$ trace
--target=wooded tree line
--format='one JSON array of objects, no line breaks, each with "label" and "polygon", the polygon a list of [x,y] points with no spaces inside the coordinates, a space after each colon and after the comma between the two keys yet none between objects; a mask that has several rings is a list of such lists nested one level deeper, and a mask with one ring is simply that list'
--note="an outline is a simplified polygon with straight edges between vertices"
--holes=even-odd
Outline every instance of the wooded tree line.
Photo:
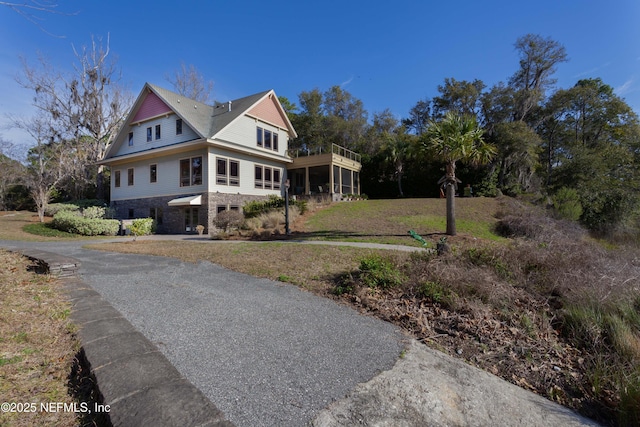
[{"label": "wooded tree line", "polygon": [[[445,159],[424,148],[430,130],[448,115],[471,118],[482,128],[484,141],[496,149],[489,164],[475,167],[468,162],[458,161],[456,176],[464,185],[471,184],[475,195],[538,193],[552,197],[562,193],[562,201],[578,206],[579,218],[591,229],[604,231],[635,220],[639,199],[640,124],[636,113],[601,79],[582,79],[567,89],[554,89],[554,74],[558,66],[567,60],[566,50],[559,42],[529,33],[515,42],[520,64],[514,64],[515,72],[504,81],[488,88],[481,80],[466,81],[448,77],[437,88],[437,96],[418,100],[405,118],[398,119],[389,109],[369,115],[361,101],[339,86],[300,92],[297,106],[284,97],[281,101],[299,135],[290,146],[291,154],[327,150],[335,143],[363,154],[362,190],[372,198],[407,197],[438,197],[440,189],[438,182],[445,172]],[[13,117],[14,124],[32,136],[34,143],[22,165],[12,160],[11,143],[2,139],[0,202],[4,208],[15,206],[17,188],[28,189],[40,212],[50,199],[108,198],[108,172],[96,165],[115,135],[133,101],[133,95],[120,85],[120,74],[107,42],[93,40],[88,47],[74,51],[76,59],[73,71],[65,74],[56,70],[42,57],[34,67],[24,61],[24,73],[17,83],[32,91],[38,114],[28,119]],[[194,67],[182,65],[181,69],[167,79],[178,92],[204,100],[209,99],[212,87]]]},{"label": "wooded tree line", "polygon": [[337,85],[322,93],[317,89],[299,94],[299,108],[285,99],[285,107],[299,135],[292,146],[293,150],[308,151],[327,150],[333,142],[363,154],[362,190],[372,198],[407,197],[437,197],[440,190],[438,182],[445,172],[443,159],[424,149],[429,130],[449,113],[472,118],[483,128],[483,140],[497,148],[492,161],[479,168],[460,162],[456,175],[463,185],[471,184],[475,195],[536,193],[552,197],[560,192],[565,202],[579,205],[579,218],[591,229],[605,232],[635,220],[639,202],[640,128],[638,116],[624,100],[615,94],[613,88],[598,78],[581,79],[568,89],[554,89],[554,73],[560,64],[567,61],[566,49],[556,41],[529,33],[514,43],[520,59],[514,73],[504,82],[488,87],[480,80],[469,81],[446,78],[434,97],[418,100],[406,118],[398,119],[388,110],[373,114],[370,121],[362,102]]}]

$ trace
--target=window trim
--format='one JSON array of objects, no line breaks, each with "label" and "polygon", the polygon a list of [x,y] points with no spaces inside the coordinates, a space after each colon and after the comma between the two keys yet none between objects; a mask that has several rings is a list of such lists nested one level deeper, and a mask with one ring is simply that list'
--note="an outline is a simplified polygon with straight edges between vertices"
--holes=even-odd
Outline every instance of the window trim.
[{"label": "window trim", "polygon": [[[267,166],[263,165],[255,164],[254,173],[255,188],[270,190],[281,190],[282,169],[277,167]],[[269,176],[267,179],[267,174]],[[260,178],[257,176],[260,175]]]},{"label": "window trim", "polygon": [[[216,185],[228,185],[228,159],[220,157],[216,157]],[[222,164],[223,172],[220,171]]]},{"label": "window trim", "polygon": [[[221,157],[216,156],[216,184],[219,185],[240,186],[240,161],[232,159]],[[224,173],[220,173],[220,164],[224,164]],[[232,174],[233,165],[235,165],[235,169],[236,173]]]},{"label": "window trim", "polygon": [[150,183],[157,183],[157,175],[158,167],[157,163],[155,164],[150,164],[149,167],[150,177],[149,175],[150,181]]},{"label": "window trim", "polygon": [[[229,185],[232,186],[240,186],[240,161],[236,160],[229,159],[228,165],[229,177]],[[232,165],[235,164],[236,166],[236,175],[232,174],[233,169]]]},{"label": "window trim", "polygon": [[260,188],[260,189],[264,188],[264,183],[263,166],[255,164],[254,169],[254,176],[255,188]]},{"label": "window trim", "polygon": [[[198,156],[188,157],[179,159],[179,181],[180,187],[198,186],[203,184],[204,164],[203,166],[204,156],[200,155]],[[200,159],[200,183],[194,183],[193,160],[198,158]],[[187,183],[185,183],[182,171],[183,165],[182,167],[184,161],[188,162],[188,166],[189,174]]]},{"label": "window trim", "polygon": [[256,146],[264,149],[277,152],[279,149],[279,136],[278,132],[273,130],[264,128],[260,126],[256,126]]}]

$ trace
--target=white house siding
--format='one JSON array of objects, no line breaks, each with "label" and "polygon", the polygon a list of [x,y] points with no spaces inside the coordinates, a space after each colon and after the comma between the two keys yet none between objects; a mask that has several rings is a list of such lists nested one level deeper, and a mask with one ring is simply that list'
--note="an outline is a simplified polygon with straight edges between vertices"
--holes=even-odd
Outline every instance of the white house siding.
[{"label": "white house siding", "polygon": [[[278,127],[245,115],[240,117],[216,136],[216,138],[226,142],[232,141],[237,144],[241,145],[257,153],[267,153],[271,155],[279,156],[284,158],[288,144],[288,130]],[[258,126],[278,134],[278,150],[266,149],[257,146],[256,131]]]},{"label": "white house siding", "polygon": [[[207,152],[202,149],[181,153],[168,155],[146,160],[132,162],[111,167],[111,200],[115,201],[122,200],[164,196],[174,196],[178,197],[182,195],[199,194],[207,192],[207,185],[209,177]],[[197,156],[203,156],[203,178],[202,185],[180,187],[180,160]],[[157,164],[157,183],[150,183],[150,164]],[[128,173],[127,169],[134,167],[134,186],[127,186]],[[120,187],[115,188],[115,174],[117,170],[121,170]]]},{"label": "white house siding", "polygon": [[[176,114],[170,113],[168,117],[164,116],[158,117],[154,119],[129,126],[122,133],[120,140],[116,141],[119,146],[117,152],[113,157],[139,152],[161,147],[168,146],[181,142],[194,140],[200,137],[183,121],[181,135],[176,135],[176,120],[180,118]],[[161,139],[155,140],[155,125],[161,125]],[[152,141],[147,143],[147,128],[152,127]],[[129,132],[133,132],[133,146],[128,145]]]},{"label": "white house siding", "polygon": [[[209,187],[211,192],[216,192],[234,194],[239,193],[243,195],[265,197],[271,195],[284,196],[284,182],[286,171],[286,163],[276,161],[269,159],[260,159],[253,156],[216,147],[209,147],[209,160],[208,162],[211,166],[209,177]],[[240,186],[222,185],[216,184],[216,157],[239,161],[239,170]],[[276,190],[255,188],[255,165],[265,166],[280,170],[280,189]]]}]

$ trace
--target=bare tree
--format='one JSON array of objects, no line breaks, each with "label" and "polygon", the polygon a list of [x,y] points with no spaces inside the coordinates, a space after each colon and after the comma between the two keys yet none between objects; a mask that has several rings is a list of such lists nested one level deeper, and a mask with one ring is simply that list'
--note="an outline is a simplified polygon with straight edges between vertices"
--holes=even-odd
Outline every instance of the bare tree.
[{"label": "bare tree", "polygon": [[210,102],[211,93],[213,88],[213,80],[206,81],[202,75],[192,63],[187,67],[182,61],[180,70],[176,71],[173,76],[167,76],[166,80],[173,85],[175,91],[188,98],[204,103]]},{"label": "bare tree", "polygon": [[48,115],[40,113],[31,119],[13,119],[14,125],[28,133],[35,142],[35,146],[30,149],[27,158],[27,173],[25,182],[35,203],[40,222],[44,222],[45,211],[56,186],[64,177],[64,163],[61,158],[65,154],[57,140],[57,133],[55,124]]},{"label": "bare tree", "polygon": [[57,10],[58,5],[56,2],[49,0],[25,0],[20,2],[0,1],[0,6],[5,6],[22,16],[30,22],[36,25],[42,31],[52,36],[61,38],[64,36],[58,36],[51,33],[44,29],[40,22],[44,20],[41,15],[44,13],[70,16],[76,13],[68,13]]},{"label": "bare tree", "polygon": [[133,96],[119,84],[120,76],[116,68],[116,61],[110,57],[109,38],[104,46],[101,41],[92,37],[91,45],[74,50],[76,61],[73,73],[66,75],[54,69],[45,57],[39,56],[40,68],[31,67],[23,60],[24,71],[23,76],[16,79],[20,85],[35,92],[34,106],[57,123],[57,129],[60,134],[60,139],[75,154],[73,167],[67,171],[74,176],[74,182],[83,184],[86,189],[95,185],[96,198],[104,198],[105,192],[103,166],[96,165],[106,152],[133,101]]}]

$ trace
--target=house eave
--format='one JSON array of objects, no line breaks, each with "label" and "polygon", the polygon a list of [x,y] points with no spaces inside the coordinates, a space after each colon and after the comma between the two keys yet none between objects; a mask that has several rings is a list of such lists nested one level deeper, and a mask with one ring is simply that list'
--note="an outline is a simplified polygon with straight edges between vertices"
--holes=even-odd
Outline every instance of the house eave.
[{"label": "house eave", "polygon": [[154,158],[160,155],[165,155],[189,151],[202,147],[206,147],[207,141],[203,139],[196,139],[196,140],[184,142],[178,142],[167,146],[157,147],[150,147],[146,149],[132,153],[106,158],[99,162],[100,165],[110,166],[129,162]]}]

